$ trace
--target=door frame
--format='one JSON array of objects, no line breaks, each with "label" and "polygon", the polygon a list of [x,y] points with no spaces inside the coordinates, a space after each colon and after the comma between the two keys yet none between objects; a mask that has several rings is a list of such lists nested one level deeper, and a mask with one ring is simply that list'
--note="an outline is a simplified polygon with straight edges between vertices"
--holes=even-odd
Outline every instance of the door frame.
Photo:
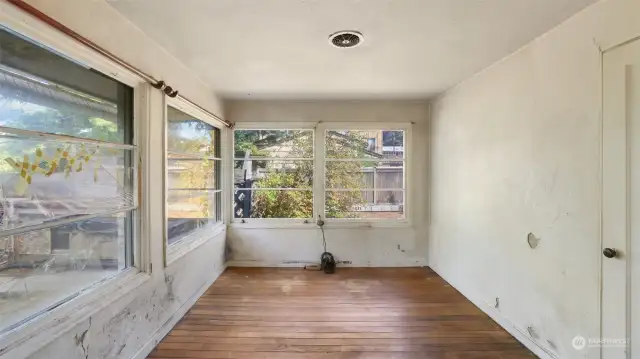
[{"label": "door frame", "polygon": [[629,260],[631,251],[631,222],[639,216],[631,211],[630,195],[638,196],[630,188],[631,178],[640,178],[639,169],[630,168],[630,158],[633,150],[636,156],[640,155],[640,148],[638,144],[633,147],[629,137],[640,138],[640,119],[633,121],[639,125],[631,126],[630,115],[627,110],[627,96],[626,85],[631,73],[627,58],[635,53],[640,53],[640,40],[636,39],[616,46],[602,53],[602,110],[601,217],[601,251],[605,248],[614,248],[618,252],[615,258],[608,259],[600,255],[600,328],[600,354],[602,359],[614,359],[631,358],[629,342],[631,334],[631,318],[627,318],[627,314],[631,312],[631,264]]}]

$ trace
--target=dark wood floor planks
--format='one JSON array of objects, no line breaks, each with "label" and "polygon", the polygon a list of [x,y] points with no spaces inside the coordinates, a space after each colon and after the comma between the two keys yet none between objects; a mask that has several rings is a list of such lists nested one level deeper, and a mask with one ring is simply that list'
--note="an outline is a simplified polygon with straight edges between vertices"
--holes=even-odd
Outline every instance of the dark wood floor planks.
[{"label": "dark wood floor planks", "polygon": [[527,359],[536,357],[429,268],[340,268],[332,275],[298,269],[249,268],[228,268],[151,354],[148,358],[306,359]]}]

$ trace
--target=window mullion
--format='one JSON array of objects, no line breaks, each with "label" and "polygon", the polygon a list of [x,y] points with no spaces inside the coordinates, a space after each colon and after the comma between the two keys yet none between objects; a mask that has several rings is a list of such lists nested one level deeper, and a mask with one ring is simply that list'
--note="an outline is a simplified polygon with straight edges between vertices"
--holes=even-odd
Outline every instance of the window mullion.
[{"label": "window mullion", "polygon": [[325,164],[325,148],[324,129],[322,125],[318,125],[315,131],[314,151],[315,149],[314,158],[315,158],[314,169],[314,222],[320,216],[324,219],[325,196],[324,193],[324,181],[325,172],[324,174]]}]

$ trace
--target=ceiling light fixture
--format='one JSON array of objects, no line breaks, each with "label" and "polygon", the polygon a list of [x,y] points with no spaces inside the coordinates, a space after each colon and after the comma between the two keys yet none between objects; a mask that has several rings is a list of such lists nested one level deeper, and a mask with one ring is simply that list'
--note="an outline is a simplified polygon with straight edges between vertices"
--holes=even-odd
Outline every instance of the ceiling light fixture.
[{"label": "ceiling light fixture", "polygon": [[332,45],[339,48],[351,48],[361,44],[363,40],[363,36],[360,32],[356,31],[341,31],[334,33],[329,36],[329,40]]}]

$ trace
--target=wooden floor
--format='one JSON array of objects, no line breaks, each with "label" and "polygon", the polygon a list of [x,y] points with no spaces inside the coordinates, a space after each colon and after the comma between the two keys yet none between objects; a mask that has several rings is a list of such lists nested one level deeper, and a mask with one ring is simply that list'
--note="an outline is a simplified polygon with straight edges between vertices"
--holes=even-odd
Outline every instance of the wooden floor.
[{"label": "wooden floor", "polygon": [[329,359],[407,359],[411,358],[442,359],[513,359],[536,358],[532,354],[429,268],[356,268],[352,269],[340,268],[332,275],[295,269],[229,268],[224,273],[152,353],[148,358]]}]

